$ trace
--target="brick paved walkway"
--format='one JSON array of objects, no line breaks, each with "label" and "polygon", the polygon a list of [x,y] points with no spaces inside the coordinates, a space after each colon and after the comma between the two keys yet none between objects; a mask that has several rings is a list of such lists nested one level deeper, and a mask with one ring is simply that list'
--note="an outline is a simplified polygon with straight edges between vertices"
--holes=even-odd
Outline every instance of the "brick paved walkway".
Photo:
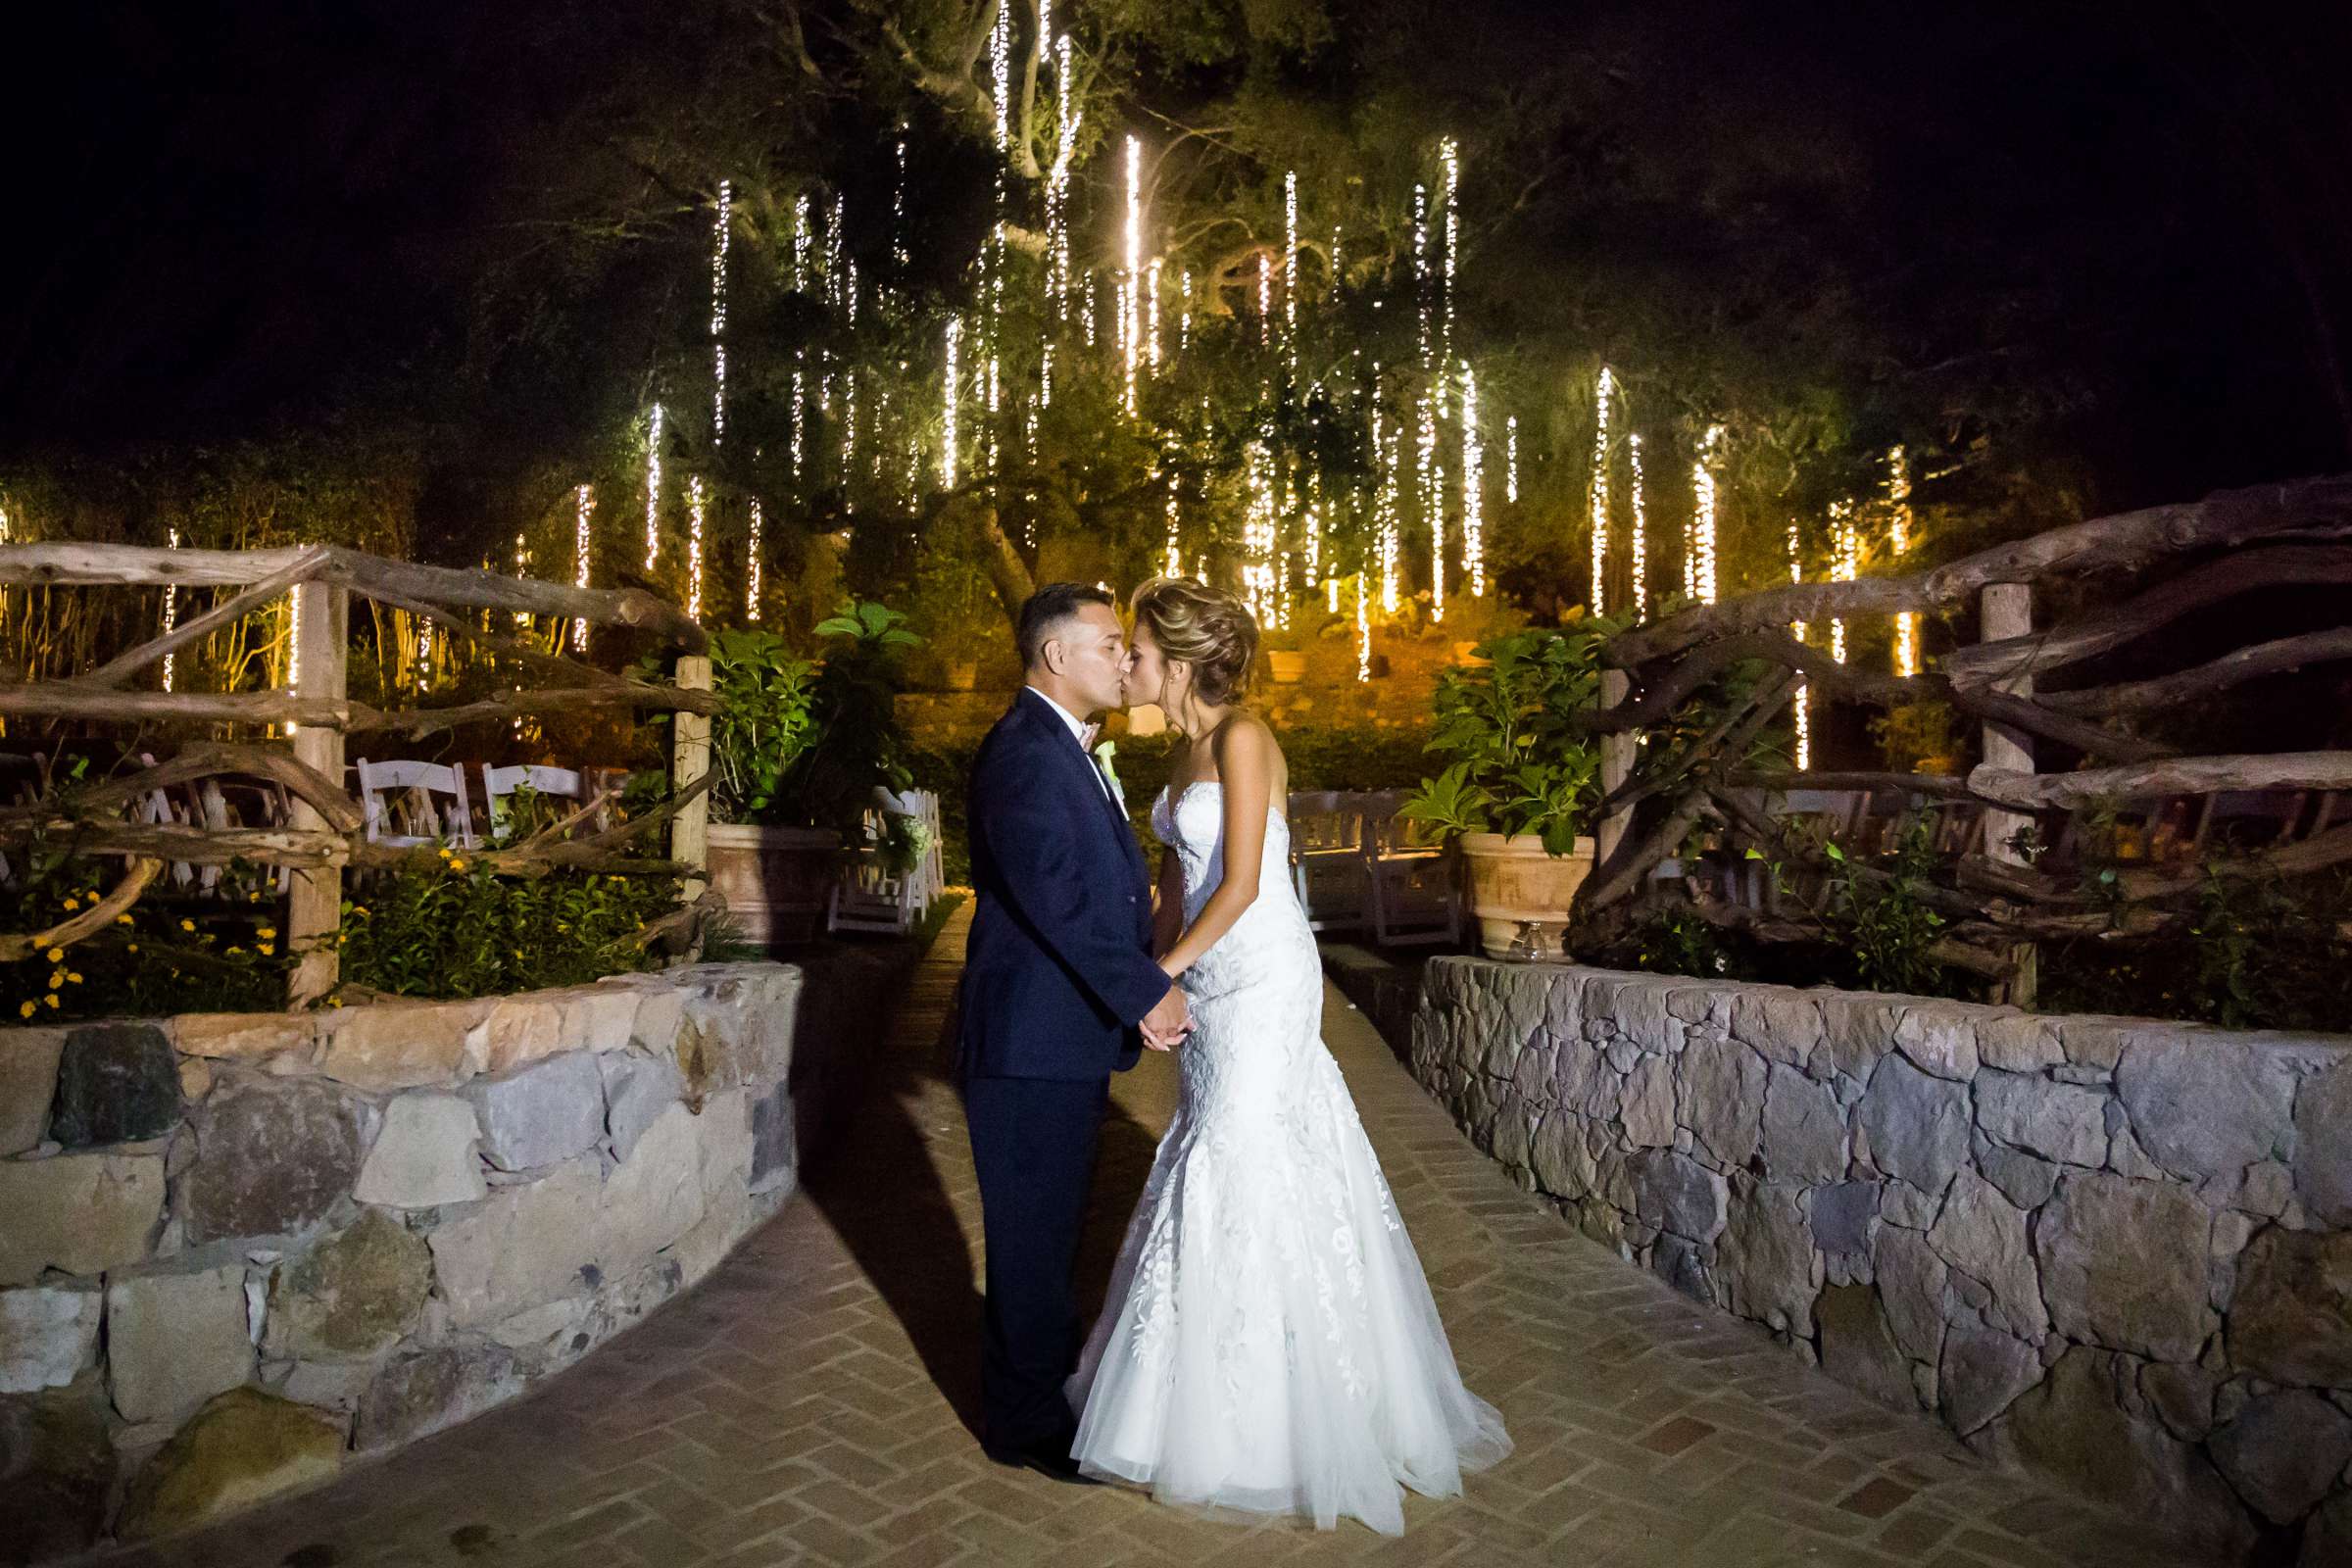
[{"label": "brick paved walkway", "polygon": [[[1406,1537],[1199,1522],[1121,1490],[1069,1488],[988,1464],[965,1428],[977,1385],[977,1206],[957,1102],[938,1076],[942,1031],[968,917],[960,910],[911,983],[886,1044],[894,1076],[791,1204],[696,1291],[525,1400],[205,1535],[110,1560],[148,1568],[334,1568],[361,1564],[688,1568],[800,1563],[932,1568],[953,1563],[1183,1568],[1258,1562],[1750,1568],[1776,1564],[2104,1565],[2162,1568],[2165,1552],[2125,1539],[2119,1522],[1975,1462],[1926,1420],[1886,1410],[1825,1379],[1754,1330],[1687,1301],[1533,1205],[1455,1132],[1337,991],[1327,991],[1327,1028],[1426,1264],[1469,1385],[1503,1410],[1519,1451],[1450,1503],[1408,1498]],[[1151,1056],[1118,1083],[1082,1276],[1097,1296],[1175,1091],[1172,1062]]]}]

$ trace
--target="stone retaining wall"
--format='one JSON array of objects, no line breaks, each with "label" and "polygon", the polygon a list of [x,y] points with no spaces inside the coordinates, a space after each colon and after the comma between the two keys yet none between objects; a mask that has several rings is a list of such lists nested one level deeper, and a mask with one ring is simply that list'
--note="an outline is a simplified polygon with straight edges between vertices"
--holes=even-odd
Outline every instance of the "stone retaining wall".
[{"label": "stone retaining wall", "polygon": [[1410,1032],[1409,1064],[1476,1142],[1589,1234],[1698,1299],[1763,1323],[1840,1379],[1893,1403],[1930,1409],[1980,1451],[2048,1472],[2077,1490],[2157,1520],[2224,1561],[2352,1564],[2352,1038],[2242,1033],[2113,1017],[2045,1017],[1940,1001],[1444,957],[1430,962]]},{"label": "stone retaining wall", "polygon": [[209,1015],[0,1033],[0,1562],[21,1563],[184,1528],[480,1413],[573,1361],[698,1281],[794,1191],[799,1150],[864,1031],[809,1017],[844,994],[871,997],[906,956],[859,953],[825,961],[853,973],[812,975],[783,964],[706,965],[486,1002],[372,1004],[313,1015]]}]

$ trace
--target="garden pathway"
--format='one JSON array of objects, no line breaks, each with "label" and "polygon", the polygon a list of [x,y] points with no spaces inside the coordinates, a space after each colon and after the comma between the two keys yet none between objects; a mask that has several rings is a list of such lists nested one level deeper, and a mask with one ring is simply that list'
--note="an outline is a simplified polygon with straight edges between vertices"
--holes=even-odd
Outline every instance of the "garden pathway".
[{"label": "garden pathway", "polygon": [[[1502,1408],[1519,1450],[1449,1502],[1408,1498],[1405,1537],[1200,1522],[1122,1490],[1070,1488],[988,1463],[964,1426],[976,1388],[978,1208],[957,1101],[941,1077],[943,1028],[969,922],[958,910],[913,980],[884,1040],[892,1076],[798,1197],[697,1290],[530,1397],[209,1533],[109,1559],[110,1568],[344,1568],[356,1564],[744,1568],[796,1563],[921,1568],[992,1564],[1199,1568],[1211,1563],[1574,1564],[1584,1568],[1757,1568],[1770,1564],[1919,1564],[1934,1568],[2128,1564],[2155,1568],[2170,1560],[2109,1517],[1972,1460],[1927,1419],[1888,1411],[1828,1380],[1757,1331],[1694,1304],[1568,1229],[1468,1145],[1336,990],[1327,990],[1327,1029],[1429,1271],[1468,1384]],[[1175,1093],[1173,1062],[1150,1057],[1118,1081],[1082,1278],[1096,1294]]]}]

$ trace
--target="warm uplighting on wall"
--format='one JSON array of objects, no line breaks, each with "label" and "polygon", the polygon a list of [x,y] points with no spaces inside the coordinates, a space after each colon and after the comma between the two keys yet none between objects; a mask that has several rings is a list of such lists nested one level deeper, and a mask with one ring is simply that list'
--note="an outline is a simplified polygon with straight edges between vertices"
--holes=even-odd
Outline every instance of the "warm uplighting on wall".
[{"label": "warm uplighting on wall", "polygon": [[662,459],[663,413],[662,405],[656,402],[651,410],[647,449],[645,566],[648,571],[655,569],[660,550],[659,518],[662,484]]},{"label": "warm uplighting on wall", "polygon": [[1595,398],[1595,436],[1591,494],[1591,608],[1595,616],[1606,612],[1605,577],[1609,541],[1609,483],[1608,479],[1609,407],[1615,383],[1611,369],[1604,363],[1598,373]]}]

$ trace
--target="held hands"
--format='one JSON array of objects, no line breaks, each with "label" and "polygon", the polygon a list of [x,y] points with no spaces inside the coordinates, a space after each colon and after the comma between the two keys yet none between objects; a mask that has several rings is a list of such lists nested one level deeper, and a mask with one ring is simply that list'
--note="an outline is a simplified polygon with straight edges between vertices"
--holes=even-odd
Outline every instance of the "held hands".
[{"label": "held hands", "polygon": [[1165,995],[1140,1022],[1144,1042],[1152,1049],[1165,1052],[1179,1044],[1192,1028],[1187,1002],[1181,989],[1172,983]]}]

